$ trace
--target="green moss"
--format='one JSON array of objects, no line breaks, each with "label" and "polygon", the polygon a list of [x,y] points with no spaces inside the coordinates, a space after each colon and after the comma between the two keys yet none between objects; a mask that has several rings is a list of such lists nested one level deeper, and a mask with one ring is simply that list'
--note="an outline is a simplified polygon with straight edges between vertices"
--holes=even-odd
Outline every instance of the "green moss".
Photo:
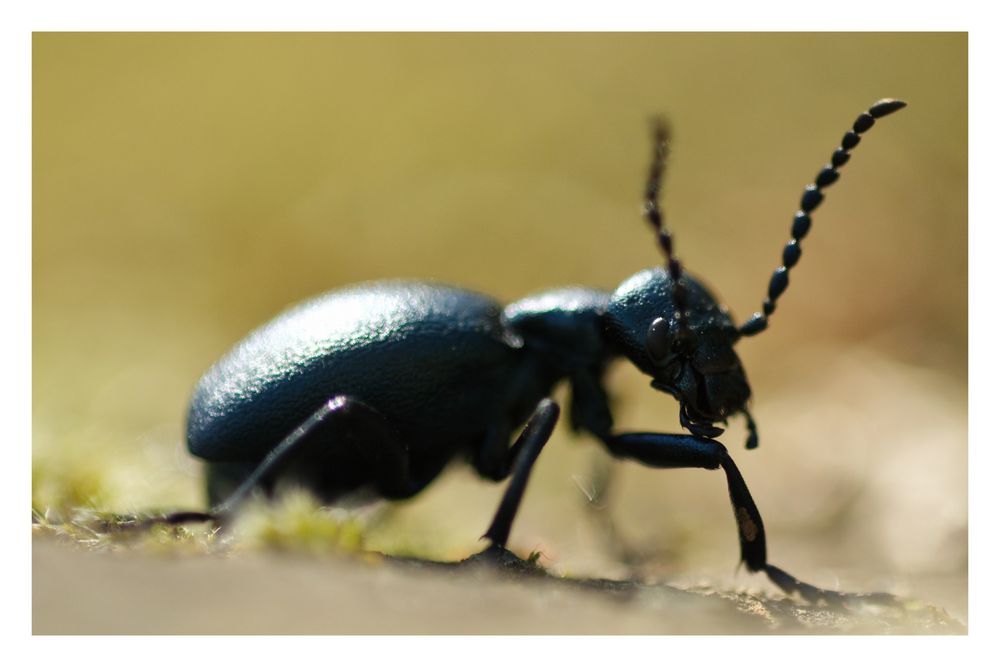
[{"label": "green moss", "polygon": [[328,553],[332,550],[344,552],[359,552],[364,546],[364,523],[347,511],[321,508],[313,496],[301,491],[291,491],[272,503],[257,502],[242,512],[234,528],[235,547],[242,549],[269,549],[315,553]]},{"label": "green moss", "polygon": [[36,457],[32,466],[32,512],[52,518],[59,517],[69,517],[77,508],[93,508],[106,506],[111,495],[108,491],[106,477],[99,468],[82,464],[78,462],[60,462],[56,460]]}]

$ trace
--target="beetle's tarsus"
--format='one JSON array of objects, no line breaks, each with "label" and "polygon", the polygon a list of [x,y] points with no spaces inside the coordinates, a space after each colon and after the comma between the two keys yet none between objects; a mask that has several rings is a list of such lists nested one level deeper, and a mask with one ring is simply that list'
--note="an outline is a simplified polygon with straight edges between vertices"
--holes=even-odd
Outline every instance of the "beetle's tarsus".
[{"label": "beetle's tarsus", "polygon": [[853,602],[864,602],[886,606],[897,606],[903,603],[897,596],[885,592],[865,593],[848,593],[823,589],[803,582],[777,566],[768,564],[764,569],[769,579],[788,595],[798,594],[806,601],[814,604],[821,603],[843,606]]},{"label": "beetle's tarsus", "polygon": [[804,599],[811,603],[825,602],[830,603],[844,603],[849,595],[816,587],[801,581],[780,568],[769,564],[764,567],[765,572],[770,580],[787,594],[792,595],[797,593]]},{"label": "beetle's tarsus", "polygon": [[545,574],[545,570],[537,562],[537,557],[526,559],[521,558],[501,545],[493,543],[483,550],[458,563],[461,567],[488,567],[502,573],[513,575],[520,575],[529,574],[534,575]]},{"label": "beetle's tarsus", "polygon": [[188,523],[211,522],[219,524],[225,522],[226,514],[215,512],[189,511],[179,511],[168,514],[160,519],[159,523],[174,525],[178,525]]},{"label": "beetle's tarsus", "polygon": [[213,523],[221,527],[225,521],[225,517],[219,515],[214,512],[192,511],[183,510],[173,512],[160,516],[133,516],[125,518],[106,524],[106,528],[117,533],[134,533],[148,530],[156,526],[176,526],[193,523]]}]

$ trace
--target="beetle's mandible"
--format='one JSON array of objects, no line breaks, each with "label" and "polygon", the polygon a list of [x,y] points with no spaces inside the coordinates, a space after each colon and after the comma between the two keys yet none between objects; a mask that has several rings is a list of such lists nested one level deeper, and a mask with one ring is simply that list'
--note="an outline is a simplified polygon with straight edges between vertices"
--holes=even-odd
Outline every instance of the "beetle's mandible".
[{"label": "beetle's mandible", "polygon": [[[187,439],[190,452],[206,461],[211,513],[175,513],[164,520],[225,519],[255,490],[271,491],[279,481],[292,480],[328,501],[356,488],[367,487],[388,498],[409,498],[424,489],[456,456],[466,457],[481,476],[496,481],[512,478],[486,534],[492,549],[503,549],[534,462],[553,431],[561,410],[549,396],[557,383],[568,380],[571,390],[569,417],[573,428],[593,435],[612,455],[660,468],[722,468],[726,475],[741,547],[741,557],[751,571],[763,571],[784,591],[815,599],[838,595],[805,584],[767,561],[764,524],[740,472],[724,446],[716,441],[729,417],[740,414],[748,421],[748,449],[757,446],[757,430],[747,408],[751,390],[733,345],[766,329],[811,226],[811,216],[865,134],[880,118],[906,106],[901,100],[883,99],[862,113],[802,196],[779,267],[772,276],[761,309],[739,326],[703,284],[680,266],[658,202],[669,142],[666,123],[654,122],[652,162],[644,194],[644,212],[666,261],[664,266],[636,273],[612,292],[576,287],[552,290],[504,306],[481,294],[443,285],[420,282],[376,282],[335,291],[293,307],[248,336],[200,378],[189,407]],[[677,399],[684,434],[616,432],[602,377],[611,362],[623,356],[652,379],[652,387]]]}]

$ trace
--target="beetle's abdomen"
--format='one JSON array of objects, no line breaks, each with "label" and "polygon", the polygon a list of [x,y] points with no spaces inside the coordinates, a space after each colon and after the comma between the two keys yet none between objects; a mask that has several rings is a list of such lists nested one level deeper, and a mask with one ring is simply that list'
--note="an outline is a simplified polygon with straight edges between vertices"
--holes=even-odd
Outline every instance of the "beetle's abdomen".
[{"label": "beetle's abdomen", "polygon": [[193,454],[214,461],[259,460],[326,400],[338,395],[351,395],[383,413],[403,437],[419,441],[420,432],[432,433],[440,439],[471,437],[487,423],[486,406],[495,405],[514,368],[519,341],[507,335],[500,319],[500,305],[483,295],[446,286],[412,282],[368,283],[327,294],[297,305],[250,334],[201,378],[192,397],[188,419],[188,447]]}]

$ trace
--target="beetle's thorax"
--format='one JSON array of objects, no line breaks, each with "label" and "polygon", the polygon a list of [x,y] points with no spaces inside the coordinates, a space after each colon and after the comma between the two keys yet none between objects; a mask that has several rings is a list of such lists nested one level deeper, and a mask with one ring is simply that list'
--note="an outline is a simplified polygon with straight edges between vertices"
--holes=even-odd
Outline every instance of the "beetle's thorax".
[{"label": "beetle's thorax", "polygon": [[504,310],[504,320],[509,329],[524,340],[526,348],[536,353],[541,361],[555,374],[565,377],[583,369],[600,367],[611,357],[603,333],[604,316],[611,296],[608,292],[580,287],[567,287],[547,291],[526,297],[507,306]]}]

